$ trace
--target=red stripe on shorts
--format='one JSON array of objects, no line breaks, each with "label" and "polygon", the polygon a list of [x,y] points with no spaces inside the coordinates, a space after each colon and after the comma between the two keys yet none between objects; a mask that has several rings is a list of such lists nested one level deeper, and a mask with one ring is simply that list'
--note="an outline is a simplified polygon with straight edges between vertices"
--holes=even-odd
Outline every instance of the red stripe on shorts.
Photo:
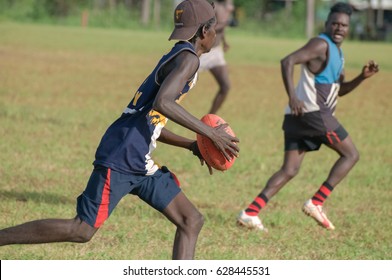
[{"label": "red stripe on shorts", "polygon": [[340,143],[341,141],[338,135],[334,132],[332,132],[333,135],[337,141],[337,143]]},{"label": "red stripe on shorts", "polygon": [[108,217],[109,213],[110,191],[110,179],[111,169],[108,168],[107,173],[105,184],[102,193],[102,197],[100,205],[98,211],[96,221],[94,225],[95,228],[99,228],[104,222]]},{"label": "red stripe on shorts", "polygon": [[333,141],[331,137],[331,133],[329,132],[328,131],[326,135],[330,144],[333,144]]},{"label": "red stripe on shorts", "polygon": [[172,176],[178,187],[182,186],[181,185],[180,182],[177,177],[174,173],[170,172]]}]

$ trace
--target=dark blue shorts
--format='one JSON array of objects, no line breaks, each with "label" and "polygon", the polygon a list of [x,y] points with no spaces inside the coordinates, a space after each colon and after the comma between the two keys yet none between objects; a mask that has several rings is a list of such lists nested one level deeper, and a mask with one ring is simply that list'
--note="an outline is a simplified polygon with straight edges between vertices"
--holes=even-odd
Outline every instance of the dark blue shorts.
[{"label": "dark blue shorts", "polygon": [[315,136],[293,136],[285,133],[285,151],[296,150],[310,151],[314,151],[319,150],[322,144],[329,145],[333,145],[342,142],[348,135],[347,131],[345,130],[343,126],[339,126],[336,130],[328,132],[326,134]]},{"label": "dark blue shorts", "polygon": [[125,195],[130,194],[136,195],[157,210],[162,212],[181,190],[177,178],[165,167],[163,167],[150,176],[124,174],[102,166],[96,166],[91,175],[85,190],[77,199],[77,214],[81,219],[91,226],[99,228],[109,216],[119,202]]}]

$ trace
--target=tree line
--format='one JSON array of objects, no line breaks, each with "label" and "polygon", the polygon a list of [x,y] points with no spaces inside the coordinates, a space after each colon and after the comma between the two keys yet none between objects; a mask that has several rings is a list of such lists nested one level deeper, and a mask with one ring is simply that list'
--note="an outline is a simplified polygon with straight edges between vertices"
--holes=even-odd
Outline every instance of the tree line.
[{"label": "tree line", "polygon": [[[181,0],[0,0],[0,18],[29,22],[41,22],[71,25],[83,25],[95,27],[106,27],[129,28],[138,27],[171,28],[174,8]],[[297,1],[289,0],[233,0],[236,9],[233,15],[233,23],[238,24],[243,28],[256,32],[270,33],[276,36],[304,36],[306,24],[306,0]],[[319,7],[326,5],[324,0],[314,0]]]}]

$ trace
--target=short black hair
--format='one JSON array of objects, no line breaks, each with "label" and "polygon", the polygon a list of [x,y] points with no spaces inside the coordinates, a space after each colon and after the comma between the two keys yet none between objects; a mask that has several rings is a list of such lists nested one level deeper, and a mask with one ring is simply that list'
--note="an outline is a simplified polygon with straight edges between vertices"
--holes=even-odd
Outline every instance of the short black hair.
[{"label": "short black hair", "polygon": [[351,16],[353,11],[352,6],[346,3],[340,2],[338,2],[330,8],[330,12],[329,13],[328,18],[334,13],[343,13],[349,15],[347,16]]},{"label": "short black hair", "polygon": [[215,16],[203,24],[201,24],[198,30],[195,34],[189,41],[191,42],[195,42],[197,37],[198,39],[201,35],[203,31],[203,29],[205,26],[207,30],[208,29],[212,27],[212,25],[214,25],[216,21],[216,17]]}]

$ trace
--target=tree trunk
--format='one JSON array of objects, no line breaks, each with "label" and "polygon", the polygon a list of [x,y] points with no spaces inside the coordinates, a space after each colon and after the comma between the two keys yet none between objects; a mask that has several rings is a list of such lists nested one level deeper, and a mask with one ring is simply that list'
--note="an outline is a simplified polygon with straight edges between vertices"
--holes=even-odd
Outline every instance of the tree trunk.
[{"label": "tree trunk", "polygon": [[114,12],[116,10],[116,6],[117,6],[116,0],[109,0],[109,7],[111,12]]},{"label": "tree trunk", "polygon": [[292,11],[292,7],[293,5],[292,0],[286,0],[285,3],[285,11],[287,19],[290,18],[291,18]]},{"label": "tree trunk", "polygon": [[160,26],[161,20],[161,0],[154,0],[154,23],[156,27]]},{"label": "tree trunk", "polygon": [[309,40],[313,35],[314,29],[314,24],[315,6],[315,1],[313,0],[307,0],[307,12],[306,31],[306,35]]},{"label": "tree trunk", "polygon": [[148,25],[150,21],[150,0],[143,0],[142,3],[141,10],[142,8],[141,15],[141,21],[144,26]]}]

